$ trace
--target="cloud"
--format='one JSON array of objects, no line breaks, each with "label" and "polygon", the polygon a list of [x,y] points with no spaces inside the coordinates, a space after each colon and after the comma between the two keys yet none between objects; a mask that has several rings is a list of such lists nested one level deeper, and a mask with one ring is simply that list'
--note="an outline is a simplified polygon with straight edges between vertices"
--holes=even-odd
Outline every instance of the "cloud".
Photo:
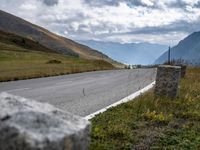
[{"label": "cloud", "polygon": [[58,4],[58,0],[43,0],[44,4],[49,5],[47,6],[52,6]]},{"label": "cloud", "polygon": [[102,7],[106,5],[115,6],[119,6],[120,3],[125,3],[130,6],[132,7],[139,6],[149,7],[158,8],[168,7],[173,8],[171,7],[181,8],[185,8],[187,6],[194,6],[199,7],[200,1],[198,0],[91,0],[84,0],[86,3],[92,6],[100,6]]},{"label": "cloud", "polygon": [[114,0],[91,0],[93,1],[89,0],[85,0],[86,3],[92,6],[103,6],[107,5],[112,6],[119,6],[121,2],[122,3],[127,3],[127,5],[132,6],[153,6],[156,1],[148,0],[133,0],[135,1],[131,0],[116,0],[118,1]]},{"label": "cloud", "polygon": [[187,35],[195,31],[200,30],[200,0],[72,0],[21,0],[16,3],[16,0],[1,0],[0,9],[9,12],[46,28],[58,34],[77,40],[85,40],[89,39],[98,40],[104,40],[126,42],[149,42],[167,44],[174,44],[176,43]]}]

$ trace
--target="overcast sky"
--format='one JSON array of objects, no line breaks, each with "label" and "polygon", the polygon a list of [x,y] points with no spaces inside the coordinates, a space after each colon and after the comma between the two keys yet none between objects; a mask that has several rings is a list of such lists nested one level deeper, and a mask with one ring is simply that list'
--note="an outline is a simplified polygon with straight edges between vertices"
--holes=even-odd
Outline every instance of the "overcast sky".
[{"label": "overcast sky", "polygon": [[177,44],[177,42],[189,34],[195,31],[200,31],[200,0],[1,0],[0,5],[0,9],[16,15],[34,23],[44,27],[60,35],[77,40],[86,40],[90,39],[104,41],[131,42],[147,42],[171,45]]}]

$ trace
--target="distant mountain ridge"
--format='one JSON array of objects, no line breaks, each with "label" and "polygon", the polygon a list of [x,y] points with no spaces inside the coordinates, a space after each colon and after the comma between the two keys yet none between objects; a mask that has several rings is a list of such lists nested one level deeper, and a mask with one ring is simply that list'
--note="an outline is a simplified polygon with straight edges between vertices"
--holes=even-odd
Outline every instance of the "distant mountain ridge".
[{"label": "distant mountain ridge", "polygon": [[61,36],[55,34],[43,28],[33,24],[20,18],[6,12],[0,10],[0,30],[10,33],[14,33],[15,34],[32,40],[36,42],[38,42],[45,47],[59,53],[71,56],[84,58],[87,59],[103,59],[107,61],[112,63],[114,61],[104,54],[87,46],[78,43],[74,41]]},{"label": "distant mountain ridge", "polygon": [[[200,30],[199,32],[195,32],[191,34],[179,42],[178,45],[175,46],[171,48],[171,59],[182,59],[186,61],[188,63],[196,65],[200,65]],[[155,61],[156,64],[160,64],[166,62],[167,60],[168,55],[167,52],[165,53]]]},{"label": "distant mountain ridge", "polygon": [[124,63],[131,64],[141,64],[145,65],[149,64],[153,64],[157,58],[165,52],[168,48],[168,46],[164,45],[157,44],[143,43],[125,43],[125,44],[114,42],[105,42],[89,40],[90,41],[77,41],[79,42],[86,45],[90,47],[98,50],[104,53],[110,57],[116,60],[120,61]]}]

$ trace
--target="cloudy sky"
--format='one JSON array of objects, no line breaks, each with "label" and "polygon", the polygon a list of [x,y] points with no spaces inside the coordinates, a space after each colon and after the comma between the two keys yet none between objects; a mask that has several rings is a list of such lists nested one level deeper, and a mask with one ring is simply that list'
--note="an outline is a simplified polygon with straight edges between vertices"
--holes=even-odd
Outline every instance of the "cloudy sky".
[{"label": "cloudy sky", "polygon": [[44,27],[60,35],[77,40],[86,40],[90,39],[104,41],[115,41],[124,43],[137,42],[143,42],[160,43],[170,45],[178,44],[176,43],[189,34],[195,31],[200,31],[200,0],[1,0],[0,5],[0,9],[16,15],[34,23]]}]

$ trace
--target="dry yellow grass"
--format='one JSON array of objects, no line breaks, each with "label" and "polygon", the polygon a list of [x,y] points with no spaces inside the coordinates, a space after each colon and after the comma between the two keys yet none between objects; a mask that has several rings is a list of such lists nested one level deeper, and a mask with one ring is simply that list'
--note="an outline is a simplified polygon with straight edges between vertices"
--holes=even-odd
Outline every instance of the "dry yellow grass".
[{"label": "dry yellow grass", "polygon": [[[0,81],[6,81],[24,79],[51,76],[68,74],[88,71],[103,70],[114,69],[114,68],[110,63],[100,60],[88,60],[77,58],[72,57],[68,57],[63,55],[52,53],[42,52],[36,51],[32,51],[19,47],[15,45],[10,45],[3,43],[0,42]],[[61,62],[62,63],[49,63],[47,62],[51,60],[57,60]]]}]

